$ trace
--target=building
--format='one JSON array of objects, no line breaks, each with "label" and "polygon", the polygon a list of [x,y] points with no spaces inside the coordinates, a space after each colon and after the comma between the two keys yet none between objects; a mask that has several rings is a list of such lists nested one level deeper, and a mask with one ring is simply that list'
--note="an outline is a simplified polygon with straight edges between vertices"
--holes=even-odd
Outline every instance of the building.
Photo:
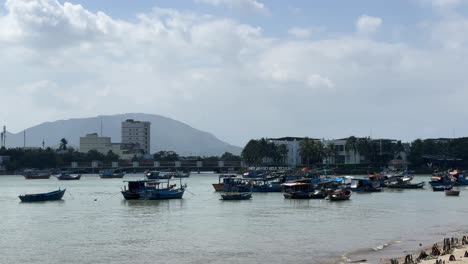
[{"label": "building", "polygon": [[[303,137],[283,137],[281,138],[269,138],[268,140],[273,143],[277,145],[285,145],[288,151],[288,155],[286,160],[286,164],[290,167],[294,167],[301,166],[302,164],[302,159],[300,153],[300,142],[305,138]],[[320,141],[319,139],[315,139],[311,138],[311,139],[316,141]]]},{"label": "building", "polygon": [[93,134],[88,134],[84,137],[80,137],[80,142],[79,151],[85,153],[89,152],[91,150],[95,150],[105,155],[110,151],[111,151],[116,154],[120,155],[121,151],[121,144],[117,143],[112,143],[110,137],[101,137],[96,133],[91,133]]},{"label": "building", "polygon": [[149,122],[136,121],[132,119],[128,119],[123,122],[121,127],[122,131],[122,144],[128,146],[132,147],[128,147],[135,151],[140,150],[144,154],[150,154],[150,138],[151,134],[150,131],[150,127],[151,123]]}]

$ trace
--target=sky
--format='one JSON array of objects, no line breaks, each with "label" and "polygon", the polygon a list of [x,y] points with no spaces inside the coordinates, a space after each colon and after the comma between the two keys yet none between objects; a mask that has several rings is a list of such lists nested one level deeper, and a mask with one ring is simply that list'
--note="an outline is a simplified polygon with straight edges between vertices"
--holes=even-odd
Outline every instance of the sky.
[{"label": "sky", "polygon": [[184,122],[196,128],[212,133],[225,141],[242,147],[251,138],[294,136],[333,139],[354,135],[399,139],[409,141],[419,138],[452,137],[468,136],[468,0],[357,0],[353,1],[207,0],[140,1],[120,0],[5,0],[0,5],[0,89],[1,97],[0,125],[6,125],[9,131],[16,132],[43,122],[72,118],[123,113],[141,113],[158,114]]}]

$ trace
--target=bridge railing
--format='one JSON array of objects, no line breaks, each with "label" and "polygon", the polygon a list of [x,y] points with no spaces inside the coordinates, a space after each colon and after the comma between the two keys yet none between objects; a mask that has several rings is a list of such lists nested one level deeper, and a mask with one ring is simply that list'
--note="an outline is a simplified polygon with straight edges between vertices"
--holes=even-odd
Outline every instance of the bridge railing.
[{"label": "bridge railing", "polygon": [[85,162],[71,162],[71,164],[64,164],[59,167],[84,168],[113,168],[132,167],[136,168],[140,167],[149,168],[157,168],[161,167],[166,168],[170,167],[177,168],[216,168],[233,167],[237,168],[242,167],[246,167],[244,163],[240,161],[218,161],[214,160],[206,161],[193,160],[171,161],[158,161],[146,160],[144,161],[123,161],[103,162],[99,161]]}]

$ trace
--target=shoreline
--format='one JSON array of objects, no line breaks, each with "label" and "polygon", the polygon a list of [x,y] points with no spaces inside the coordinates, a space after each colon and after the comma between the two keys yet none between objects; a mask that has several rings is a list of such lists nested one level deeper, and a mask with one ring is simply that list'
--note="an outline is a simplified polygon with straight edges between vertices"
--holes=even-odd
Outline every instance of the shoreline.
[{"label": "shoreline", "polygon": [[[395,258],[384,259],[378,263],[381,264],[397,264],[410,263],[433,264],[437,261],[441,264],[456,261],[457,263],[468,264],[468,235],[464,236],[455,236],[448,238],[444,238],[443,240],[436,242],[432,245],[423,247],[420,249],[410,249],[404,251],[406,255]],[[349,262],[352,263],[369,263],[366,261],[361,262]]]}]

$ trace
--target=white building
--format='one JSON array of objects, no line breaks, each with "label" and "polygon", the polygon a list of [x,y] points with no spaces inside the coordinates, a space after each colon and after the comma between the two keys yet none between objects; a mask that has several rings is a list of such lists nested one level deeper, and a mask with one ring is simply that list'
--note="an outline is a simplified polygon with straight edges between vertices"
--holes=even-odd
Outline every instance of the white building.
[{"label": "white building", "polygon": [[88,134],[84,137],[80,137],[80,142],[79,151],[85,153],[89,152],[91,150],[95,150],[105,155],[110,151],[111,151],[116,154],[120,154],[121,152],[121,145],[117,143],[111,143],[111,138],[109,137],[101,137],[96,133],[91,133],[93,134]]},{"label": "white building", "polygon": [[327,148],[330,144],[334,145],[334,154],[329,157],[325,157],[323,163],[326,164],[359,164],[364,161],[364,157],[360,155],[358,151],[351,150],[347,151],[346,148],[346,143],[348,138],[344,138],[342,139],[324,140],[323,145]]},{"label": "white building", "polygon": [[[288,151],[288,155],[286,160],[286,164],[290,167],[296,167],[302,165],[302,159],[300,155],[300,142],[305,138],[301,137],[284,137],[280,138],[269,138],[268,140],[273,143],[277,145],[285,145]],[[311,138],[311,139],[316,141],[320,141],[321,140]]]},{"label": "white building", "polygon": [[141,150],[145,154],[150,154],[150,127],[151,123],[149,122],[136,121],[132,119],[128,119],[122,123],[122,144],[127,145],[133,145],[132,150]]}]

